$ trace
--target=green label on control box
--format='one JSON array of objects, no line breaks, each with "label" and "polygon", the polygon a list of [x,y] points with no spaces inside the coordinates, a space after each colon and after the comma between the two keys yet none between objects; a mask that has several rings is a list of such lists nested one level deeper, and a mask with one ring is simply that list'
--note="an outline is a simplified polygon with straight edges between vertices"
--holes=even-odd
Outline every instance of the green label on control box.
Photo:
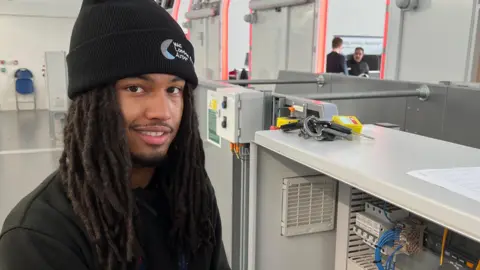
[{"label": "green label on control box", "polygon": [[211,143],[219,147],[221,147],[221,139],[218,135],[216,130],[217,114],[217,107],[218,103],[214,95],[215,91],[209,90],[207,92],[207,140]]}]

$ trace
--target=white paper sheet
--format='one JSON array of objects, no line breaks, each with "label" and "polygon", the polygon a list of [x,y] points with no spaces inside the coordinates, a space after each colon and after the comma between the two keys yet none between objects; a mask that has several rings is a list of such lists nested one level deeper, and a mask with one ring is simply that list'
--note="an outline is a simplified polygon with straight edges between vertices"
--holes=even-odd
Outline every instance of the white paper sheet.
[{"label": "white paper sheet", "polygon": [[434,184],[472,199],[476,201],[480,202],[480,167],[468,167],[466,168],[436,169],[420,170],[408,172],[409,175],[428,182]]}]

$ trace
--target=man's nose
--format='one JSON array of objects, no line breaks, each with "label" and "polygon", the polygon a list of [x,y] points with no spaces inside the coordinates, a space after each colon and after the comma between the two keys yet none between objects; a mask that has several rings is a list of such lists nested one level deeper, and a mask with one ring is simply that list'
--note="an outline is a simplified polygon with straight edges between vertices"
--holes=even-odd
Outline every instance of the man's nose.
[{"label": "man's nose", "polygon": [[167,120],[171,118],[171,114],[170,101],[168,95],[165,91],[156,91],[151,93],[151,94],[147,101],[146,116],[149,119],[154,119]]}]

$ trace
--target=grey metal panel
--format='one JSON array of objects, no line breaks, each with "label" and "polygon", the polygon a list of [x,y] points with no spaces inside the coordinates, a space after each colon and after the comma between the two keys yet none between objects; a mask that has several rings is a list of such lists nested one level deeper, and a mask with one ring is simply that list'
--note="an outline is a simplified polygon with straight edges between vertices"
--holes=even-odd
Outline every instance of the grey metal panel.
[{"label": "grey metal panel", "polygon": [[467,67],[467,77],[464,79],[467,81],[473,81],[480,82],[480,68],[479,64],[480,54],[480,47],[477,45],[480,44],[480,2],[477,2],[473,16],[472,21],[471,31],[472,35],[470,41],[468,62],[466,63]]},{"label": "grey metal panel", "polygon": [[204,147],[206,159],[205,167],[216,193],[217,200],[222,222],[222,235],[225,248],[229,262],[234,265],[238,259],[233,254],[236,249],[234,237],[238,227],[233,221],[239,213],[234,213],[234,209],[238,208],[238,201],[239,196],[235,193],[241,192],[237,189],[234,189],[234,183],[239,181],[240,177],[240,165],[236,158],[233,157],[230,151],[228,142],[223,139],[220,148],[206,141],[207,136],[206,132],[207,126],[207,89],[214,90],[219,87],[226,87],[223,84],[201,80],[199,87],[195,91],[195,104],[199,122],[200,133],[204,142]]},{"label": "grey metal panel", "polygon": [[[277,12],[274,10],[263,11],[257,12],[257,21],[252,27],[252,78],[273,79],[277,77],[278,70],[285,69],[286,48],[287,44],[286,39],[287,19],[287,11]],[[261,87],[264,89],[273,89],[271,88]]]},{"label": "grey metal panel", "polygon": [[[257,20],[252,29],[252,78],[271,79],[276,78],[279,70],[311,71],[313,65],[312,50],[314,34],[315,8],[314,2],[309,4],[282,8],[279,10],[266,10],[256,12]],[[265,85],[256,88],[267,89],[273,89],[273,85]],[[303,18],[300,20],[295,18]]]},{"label": "grey metal panel", "polygon": [[195,49],[195,69],[198,76],[206,78],[206,74],[205,67],[208,57],[206,54],[206,48],[208,40],[207,39],[205,25],[205,19],[196,20],[190,21],[191,25],[190,34],[190,41]]},{"label": "grey metal panel", "polygon": [[205,19],[207,26],[208,31],[207,38],[208,41],[206,58],[207,56],[207,70],[205,71],[205,75],[207,79],[220,79],[220,61],[221,51],[220,42],[221,44],[220,35],[220,17],[214,17]]},{"label": "grey metal panel", "polygon": [[239,163],[237,165],[229,149],[229,144],[224,139],[222,142],[222,149],[207,142],[204,143],[204,147],[206,159],[205,167],[215,190],[217,200],[222,222],[222,235],[227,257],[230,263],[232,263],[233,239],[234,230],[233,226],[234,212],[233,214],[234,194],[233,183],[238,181],[240,176],[237,172]]},{"label": "grey metal panel", "polygon": [[312,71],[313,63],[312,51],[313,51],[314,23],[315,3],[309,3],[309,4],[291,7],[284,11],[290,11],[289,18],[288,44],[287,53],[287,70],[311,72]]},{"label": "grey metal panel", "polygon": [[447,141],[453,142],[473,147],[480,148],[480,126],[478,125],[478,121],[480,114],[480,91],[477,89],[471,89],[460,87],[450,87],[448,90],[448,95],[446,107],[446,113],[444,123],[443,139]]},{"label": "grey metal panel", "polygon": [[[353,100],[334,101],[333,103],[337,105],[339,110],[339,113],[343,115],[354,115],[358,117],[361,122],[366,124],[380,122],[388,122],[396,124],[403,128],[405,124],[405,116],[406,98],[393,98],[389,99],[375,99]],[[332,86],[331,93],[340,93],[360,91],[365,92],[381,90],[400,90],[415,89],[405,82],[398,82],[374,79],[361,78],[357,77],[349,77],[341,75],[333,75],[332,73],[330,82]]]},{"label": "grey metal panel", "polygon": [[[404,80],[420,80],[428,82],[435,82],[441,80],[457,80],[462,81],[468,78],[466,67],[469,59],[472,22],[472,14],[474,13],[476,1],[468,0],[456,0],[453,5],[451,0],[425,0],[420,2],[416,10],[403,13],[403,20],[399,22],[398,8],[392,5],[391,9],[397,9],[397,15],[392,17],[389,25],[395,26],[402,23],[402,30],[388,35],[387,45],[387,60],[390,55],[394,56],[399,46],[399,52],[397,61],[387,61],[387,70],[391,73],[390,65],[398,65],[398,77],[392,78]],[[443,30],[433,31],[429,24],[425,24],[427,21]],[[418,49],[420,44],[423,49]],[[389,73],[389,77],[394,74]]]},{"label": "grey metal panel", "polygon": [[[292,85],[284,84],[275,86],[275,92],[286,94],[330,93],[342,93],[359,91],[400,90],[405,90],[418,88],[420,86],[406,82],[371,79],[356,77],[333,74],[321,74],[324,80],[324,84],[320,87],[312,84],[304,84]],[[406,98],[393,98],[389,99],[374,99],[333,101],[338,107],[340,115],[355,115],[364,123],[388,122],[397,124],[403,129],[405,126],[405,120]],[[296,80],[316,79],[319,75],[312,73],[304,72],[280,71],[278,79],[285,80]]]},{"label": "grey metal panel", "polygon": [[[476,123],[477,117],[480,113],[480,88],[474,84],[454,83],[449,86],[447,96],[447,86],[440,84],[427,84],[431,91],[432,96],[424,103],[416,98],[401,98],[379,99],[334,101],[342,115],[350,114],[358,116],[363,123],[387,122],[397,124],[404,130],[409,132],[453,142],[469,146],[480,148],[480,129],[475,125],[465,125],[465,123]],[[323,86],[319,87],[312,85],[304,84],[292,85],[282,84],[276,86],[275,92],[286,94],[329,93],[337,93],[357,91],[396,90],[416,89],[424,84],[415,82],[370,79],[332,74],[321,74],[324,80]],[[286,71],[280,71],[278,79],[283,80],[313,80],[318,76],[313,73]]]},{"label": "grey metal panel", "polygon": [[447,86],[429,85],[428,86],[431,92],[431,95],[427,101],[422,101],[417,98],[407,98],[406,121],[405,131],[433,138],[441,139],[443,130],[444,113],[445,111],[447,96]]},{"label": "grey metal panel", "polygon": [[[274,90],[276,93],[287,94],[304,94],[317,93],[318,84],[276,84]],[[318,75],[313,73],[307,72],[302,72],[290,71],[280,70],[278,73],[278,80],[317,80]]]},{"label": "grey metal panel", "polygon": [[316,174],[316,172],[302,165],[263,148],[259,147],[257,156],[258,160],[258,167],[257,214],[256,269],[266,269],[285,270],[300,269],[305,270],[334,269],[335,247],[335,231],[292,237],[285,237],[281,236],[281,223],[282,187],[282,179],[285,177],[292,177],[302,175],[309,175]]},{"label": "grey metal panel", "polygon": [[[415,214],[453,230],[476,241],[480,241],[480,234],[478,230],[480,223],[480,203],[465,196],[434,184],[414,178],[406,173],[414,170],[451,168],[458,167],[475,167],[480,165],[480,150],[394,130],[368,125],[364,129],[364,134],[375,137],[375,141],[367,139],[359,139],[354,142],[338,141],[324,143],[313,140],[306,140],[296,135],[278,131],[266,131],[256,132],[255,143],[285,156],[318,171],[334,177],[339,180],[379,198],[387,201]],[[277,168],[270,168],[272,173]]]}]

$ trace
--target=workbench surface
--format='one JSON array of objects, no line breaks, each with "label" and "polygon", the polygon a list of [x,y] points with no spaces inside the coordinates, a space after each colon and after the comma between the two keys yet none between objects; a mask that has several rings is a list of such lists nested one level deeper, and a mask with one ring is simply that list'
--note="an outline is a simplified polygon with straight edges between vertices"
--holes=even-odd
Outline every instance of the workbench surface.
[{"label": "workbench surface", "polygon": [[406,174],[412,170],[439,169],[461,167],[480,167],[480,150],[404,132],[370,125],[364,125],[363,134],[373,136],[375,140],[360,138],[350,141],[341,140],[329,142],[321,142],[310,139],[306,140],[298,136],[298,132],[286,133],[279,131],[266,131],[256,132],[255,143],[261,146],[318,171],[405,209],[475,240],[480,242],[480,202],[471,199],[441,187]]}]

